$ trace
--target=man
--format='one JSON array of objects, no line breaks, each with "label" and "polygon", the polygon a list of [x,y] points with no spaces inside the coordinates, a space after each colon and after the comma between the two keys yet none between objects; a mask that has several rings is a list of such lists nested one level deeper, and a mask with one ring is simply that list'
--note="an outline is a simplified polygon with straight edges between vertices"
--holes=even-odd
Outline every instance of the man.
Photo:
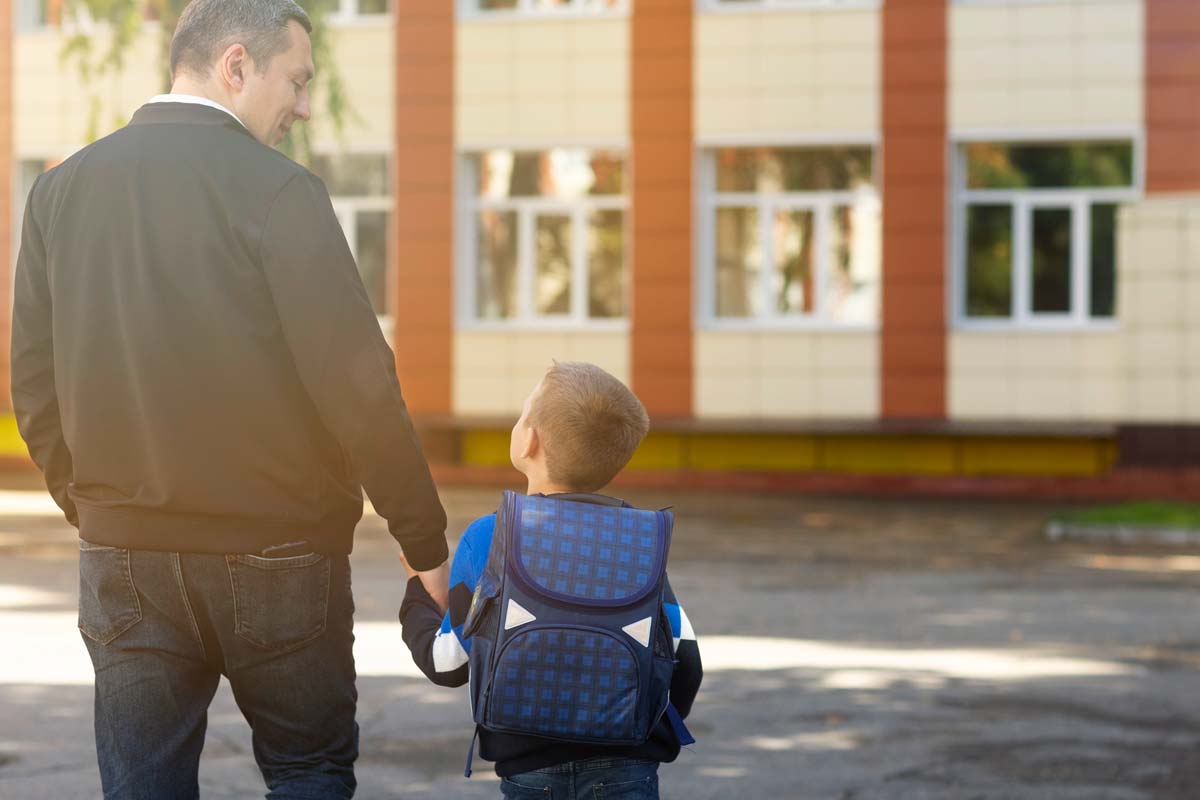
[{"label": "man", "polygon": [[171,50],[172,92],[140,108],[129,125],[75,155],[37,180],[29,199],[16,278],[12,364],[13,400],[20,429],[56,501],[81,534],[79,627],[96,669],[95,727],[105,798],[194,798],[208,706],[223,673],[253,731],[254,753],[273,798],[351,798],[357,745],[349,563],[353,530],[362,513],[361,486],[444,608],[448,578],[444,514],[401,398],[393,361],[321,181],[273,149],[295,122],[310,118],[308,83],[313,75],[309,17],[291,0],[194,0],[181,17]]}]

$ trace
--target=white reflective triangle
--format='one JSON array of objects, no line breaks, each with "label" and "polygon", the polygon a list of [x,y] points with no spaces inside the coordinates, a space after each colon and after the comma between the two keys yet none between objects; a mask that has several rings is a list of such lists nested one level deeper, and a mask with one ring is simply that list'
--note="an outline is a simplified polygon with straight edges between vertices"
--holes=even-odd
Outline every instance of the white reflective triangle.
[{"label": "white reflective triangle", "polygon": [[535,621],[536,617],[530,612],[510,598],[506,612],[504,629],[507,630]]},{"label": "white reflective triangle", "polygon": [[630,637],[637,641],[644,647],[648,647],[649,645],[652,626],[652,618],[648,617],[635,623],[633,623],[622,628]]}]

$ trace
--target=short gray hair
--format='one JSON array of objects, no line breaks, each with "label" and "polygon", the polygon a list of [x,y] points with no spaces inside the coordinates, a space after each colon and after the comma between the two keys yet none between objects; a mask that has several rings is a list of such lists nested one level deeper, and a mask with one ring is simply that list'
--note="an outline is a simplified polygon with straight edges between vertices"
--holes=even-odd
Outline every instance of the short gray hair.
[{"label": "short gray hair", "polygon": [[293,0],[192,0],[182,12],[171,43],[169,63],[173,77],[181,68],[199,77],[207,77],[214,60],[232,44],[242,44],[260,72],[265,69],[273,57],[288,48],[290,41],[287,31],[289,22],[293,20],[300,24],[308,33],[312,33],[312,24],[306,11]]}]

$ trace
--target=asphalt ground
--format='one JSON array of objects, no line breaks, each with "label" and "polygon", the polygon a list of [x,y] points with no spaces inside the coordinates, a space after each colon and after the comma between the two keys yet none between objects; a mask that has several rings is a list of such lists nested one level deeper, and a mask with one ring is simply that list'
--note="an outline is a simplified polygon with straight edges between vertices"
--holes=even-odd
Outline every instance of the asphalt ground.
[{"label": "asphalt ground", "polygon": [[[642,492],[628,499],[644,506],[674,504],[679,518],[670,563],[671,579],[697,631],[707,674],[690,725],[699,742],[661,770],[662,797],[678,800],[785,798],[898,799],[1040,798],[1066,800],[1200,797],[1200,552],[1164,547],[1047,542],[1040,529],[1052,506],[1031,504]],[[9,800],[96,798],[101,795],[93,748],[90,665],[75,625],[77,543],[73,533],[33,482],[21,477],[0,493],[0,796]],[[481,761],[469,782],[460,774],[471,731],[466,692],[429,686],[409,661],[395,620],[404,582],[382,520],[369,513],[359,528],[353,559],[362,752],[358,798],[498,798],[498,781]],[[250,751],[249,732],[224,683],[212,707],[200,779],[204,798],[252,798],[265,793]],[[496,490],[446,489],[452,538],[473,518],[495,508]]]}]

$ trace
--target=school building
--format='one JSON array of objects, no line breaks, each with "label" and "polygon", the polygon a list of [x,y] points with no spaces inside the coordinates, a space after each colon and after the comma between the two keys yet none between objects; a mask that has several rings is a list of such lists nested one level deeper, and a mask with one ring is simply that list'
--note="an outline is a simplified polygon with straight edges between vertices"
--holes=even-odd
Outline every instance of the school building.
[{"label": "school building", "polygon": [[[325,179],[397,359],[401,382],[432,459],[444,475],[467,480],[506,477],[508,431],[525,395],[552,358],[594,360],[630,384],[649,408],[655,428],[635,460],[637,480],[694,485],[1096,496],[1200,496],[1200,5],[1188,0],[342,0],[332,21],[335,64],[354,114],[340,137],[317,108],[314,167]],[[0,253],[15,252],[22,198],[38,172],[84,145],[91,96],[109,128],[163,88],[159,29],[147,20],[122,75],[84,87],[59,53],[77,24],[61,21],[61,0],[0,0]]]}]

